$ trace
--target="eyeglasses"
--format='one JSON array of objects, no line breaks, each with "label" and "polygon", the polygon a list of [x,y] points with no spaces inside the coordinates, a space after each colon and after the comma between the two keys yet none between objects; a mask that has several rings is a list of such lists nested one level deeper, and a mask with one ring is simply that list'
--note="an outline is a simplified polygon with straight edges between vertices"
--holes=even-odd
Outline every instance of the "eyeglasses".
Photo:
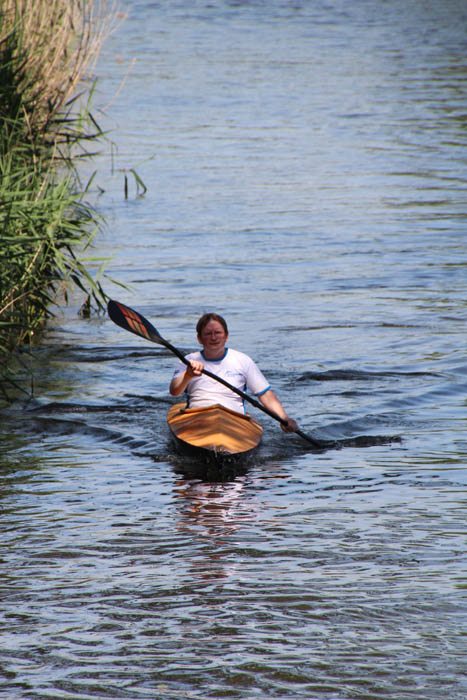
[{"label": "eyeglasses", "polygon": [[203,331],[202,333],[202,337],[217,337],[225,335],[226,334],[222,331]]}]

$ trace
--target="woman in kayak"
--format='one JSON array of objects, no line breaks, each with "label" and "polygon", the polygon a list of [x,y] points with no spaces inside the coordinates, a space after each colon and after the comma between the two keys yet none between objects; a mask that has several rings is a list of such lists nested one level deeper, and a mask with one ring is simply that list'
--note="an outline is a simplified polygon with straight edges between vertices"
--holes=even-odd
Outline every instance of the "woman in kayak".
[{"label": "woman in kayak", "polygon": [[186,358],[190,363],[189,367],[180,361],[174,373],[170,386],[170,394],[177,397],[185,391],[188,398],[188,406],[192,408],[220,404],[241,413],[245,412],[242,398],[218,382],[202,374],[203,367],[244,392],[248,388],[265,407],[275,413],[288,423],[280,426],[287,432],[295,432],[299,429],[294,419],[288,417],[282,405],[258,367],[248,355],[224,346],[228,339],[228,327],[223,317],[213,313],[203,314],[196,327],[198,341],[204,348],[200,351],[188,354]]}]

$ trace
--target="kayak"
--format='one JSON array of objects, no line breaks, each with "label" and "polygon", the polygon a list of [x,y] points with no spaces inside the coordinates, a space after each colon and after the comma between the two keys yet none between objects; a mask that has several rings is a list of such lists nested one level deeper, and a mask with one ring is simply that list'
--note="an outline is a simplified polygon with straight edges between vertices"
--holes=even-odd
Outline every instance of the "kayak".
[{"label": "kayak", "polygon": [[219,404],[200,408],[186,408],[184,402],[172,406],[167,415],[167,422],[178,453],[195,458],[198,467],[196,471],[209,480],[227,480],[245,471],[244,466],[259,445],[262,434],[262,428],[251,416],[234,411]]}]

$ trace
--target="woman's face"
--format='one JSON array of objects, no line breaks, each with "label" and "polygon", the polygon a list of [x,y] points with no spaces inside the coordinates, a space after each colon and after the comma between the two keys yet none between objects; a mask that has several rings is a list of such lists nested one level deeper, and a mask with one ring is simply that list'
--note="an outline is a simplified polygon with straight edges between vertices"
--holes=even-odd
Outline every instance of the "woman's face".
[{"label": "woman's face", "polygon": [[206,357],[214,359],[223,355],[225,350],[225,343],[227,342],[228,336],[225,332],[221,324],[215,320],[211,320],[206,324],[198,338],[198,340],[203,347]]}]

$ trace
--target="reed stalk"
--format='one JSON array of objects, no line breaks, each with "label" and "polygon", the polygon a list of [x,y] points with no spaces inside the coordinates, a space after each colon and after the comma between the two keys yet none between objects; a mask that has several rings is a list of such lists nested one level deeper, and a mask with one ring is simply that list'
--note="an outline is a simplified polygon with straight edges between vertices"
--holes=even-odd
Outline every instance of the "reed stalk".
[{"label": "reed stalk", "polygon": [[86,298],[82,308],[101,307],[105,296],[101,286],[89,273],[82,258],[101,222],[97,212],[85,202],[86,188],[81,186],[76,165],[79,158],[89,156],[89,144],[103,136],[90,112],[89,102],[80,107],[77,91],[81,87],[88,98],[92,93],[92,83],[88,82],[104,38],[110,30],[115,16],[115,7],[109,8],[104,0],[0,0],[0,400],[9,398],[9,389],[16,384],[12,361],[39,333],[59,296],[66,300],[70,283],[82,290]]}]

